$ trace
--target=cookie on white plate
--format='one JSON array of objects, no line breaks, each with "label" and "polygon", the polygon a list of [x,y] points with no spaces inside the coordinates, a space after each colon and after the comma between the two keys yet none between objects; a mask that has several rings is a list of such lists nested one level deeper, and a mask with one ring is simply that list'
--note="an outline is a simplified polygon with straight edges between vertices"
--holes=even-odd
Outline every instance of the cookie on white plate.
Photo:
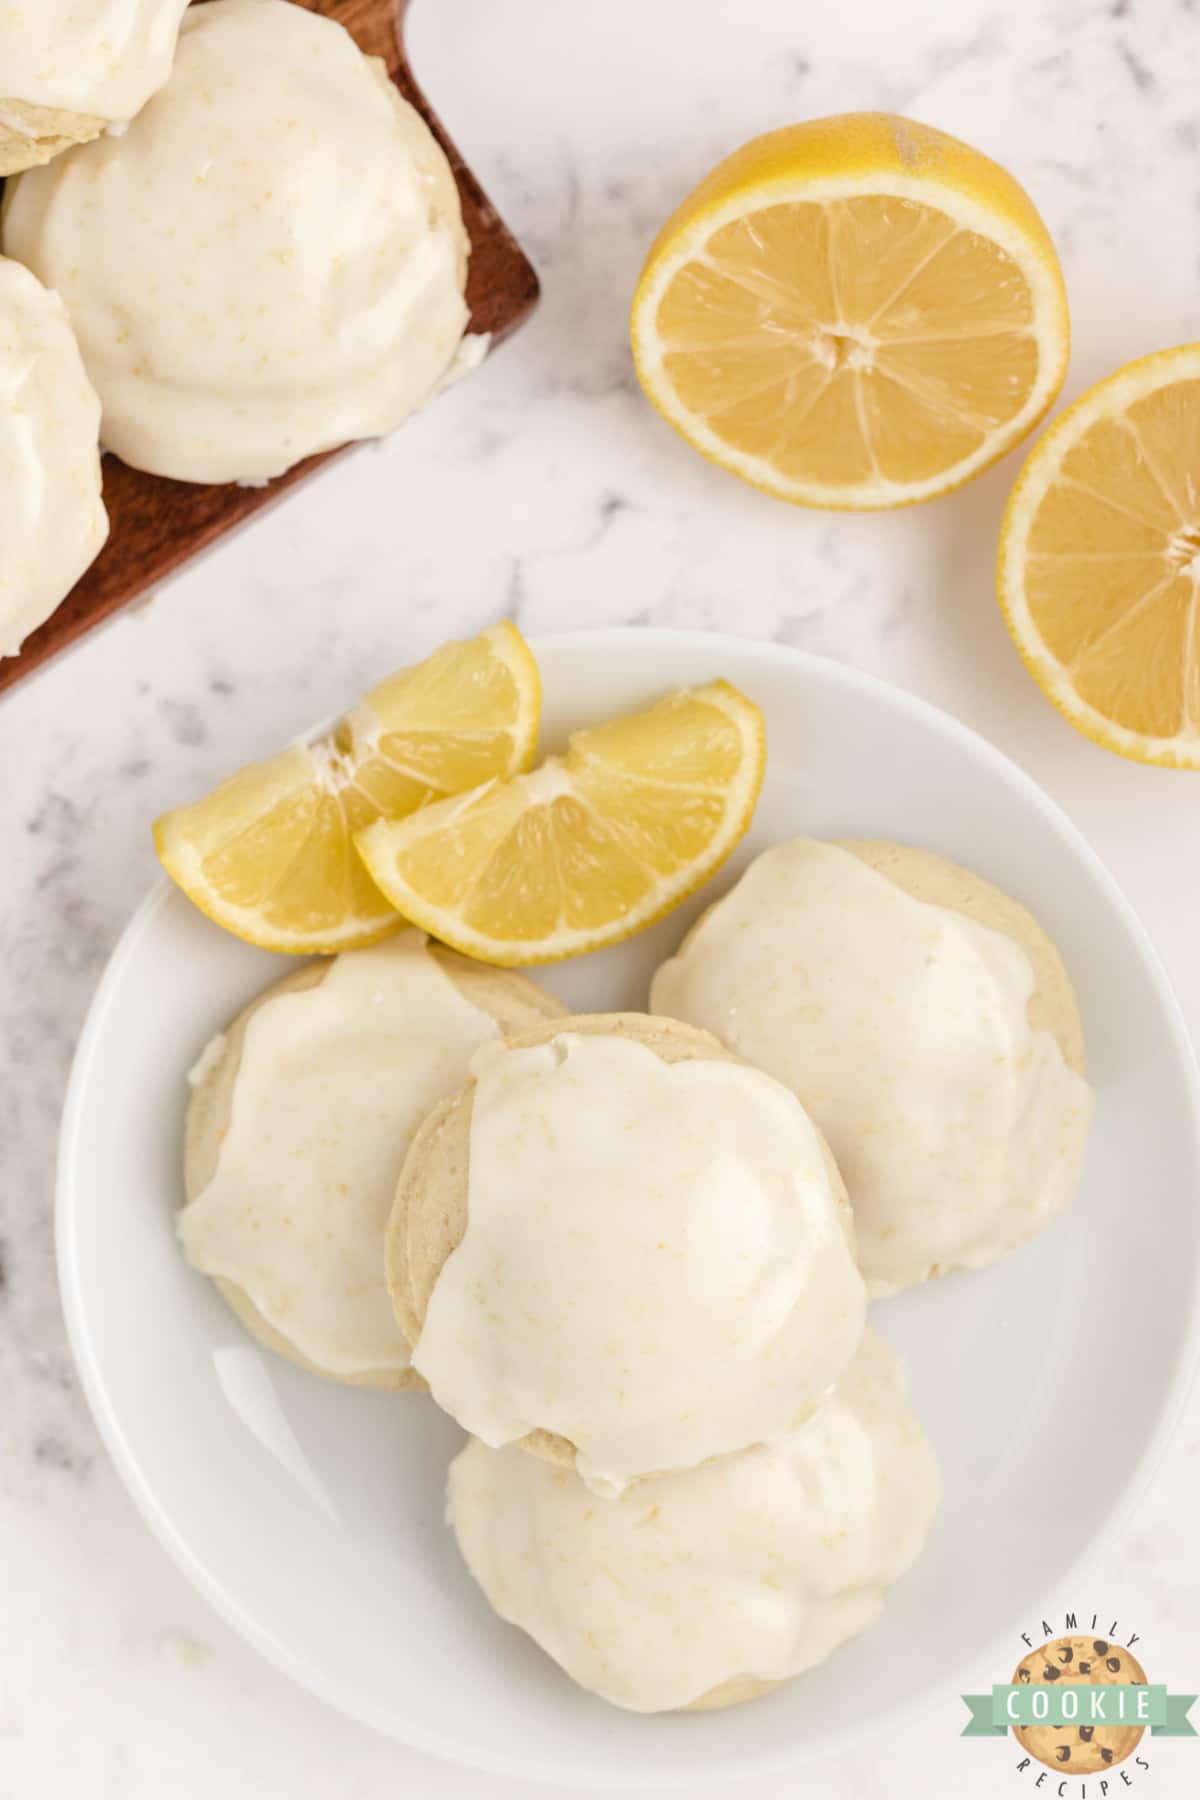
[{"label": "cookie on white plate", "polygon": [[1084,1068],[1083,1032],[1071,981],[1054,943],[1023,906],[984,879],[929,851],[878,841],[826,843],[799,837],[761,853],[729,893],[707,910],[653,979],[651,1009],[713,1031],[725,1044],[790,1086],[824,1131],[845,1179],[854,1211],[858,1260],[873,1295],[886,1294],[950,1270],[985,1266],[1036,1235],[1069,1203],[1078,1178],[1092,1103]]},{"label": "cookie on white plate", "polygon": [[404,1156],[414,1132],[430,1108],[460,1085],[477,1046],[561,1013],[560,1004],[523,975],[476,965],[409,929],[373,947],[301,965],[260,995],[207,1047],[193,1072],[185,1142],[185,1205],[177,1220],[181,1242],[192,1264],[211,1277],[240,1320],[261,1343],[312,1371],[352,1385],[389,1388],[421,1386],[410,1369],[408,1344],[391,1311],[384,1275],[384,1236]]},{"label": "cookie on white plate", "polygon": [[573,1015],[478,1050],[466,1086],[426,1118],[405,1160],[387,1236],[388,1287],[418,1368],[438,1402],[469,1431],[494,1446],[517,1441],[541,1458],[572,1466],[601,1493],[653,1472],[686,1467],[792,1428],[819,1406],[854,1354],[865,1323],[865,1291],[855,1263],[846,1190],[820,1133],[790,1091],[691,1026],[642,1014]]},{"label": "cookie on white plate", "polygon": [[911,1565],[926,1539],[940,1500],[941,1482],[934,1454],[908,1403],[903,1367],[891,1349],[870,1330],[824,1404],[794,1432],[689,1470],[643,1479],[612,1500],[595,1497],[573,1472],[508,1448],[494,1451],[474,1439],[450,1466],[449,1517],[467,1566],[498,1615],[527,1632],[576,1682],[616,1704],[640,1712],[729,1706],[758,1696],[814,1666],[877,1618],[889,1587]]}]

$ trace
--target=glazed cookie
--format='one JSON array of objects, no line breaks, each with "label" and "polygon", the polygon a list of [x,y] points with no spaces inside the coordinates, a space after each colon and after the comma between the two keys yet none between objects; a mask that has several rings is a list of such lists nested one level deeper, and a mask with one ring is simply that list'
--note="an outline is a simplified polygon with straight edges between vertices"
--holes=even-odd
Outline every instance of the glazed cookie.
[{"label": "glazed cookie", "polygon": [[63,295],[103,407],[102,443],[136,469],[193,482],[266,481],[311,454],[390,431],[446,377],[468,324],[465,289],[468,248],[457,187],[445,154],[420,115],[400,96],[379,60],[365,58],[340,24],[286,0],[209,0],[185,13],[171,77],[121,136],[107,135],[21,177],[5,207],[4,245]]},{"label": "glazed cookie", "polygon": [[168,77],[180,22],[189,0],[71,0],[21,0],[0,6],[0,176],[41,165],[73,145],[91,140],[111,126],[131,120]]},{"label": "glazed cookie", "polygon": [[0,656],[16,654],[26,636],[50,615],[95,558],[107,538],[108,522],[102,499],[99,445],[100,404],[86,374],[60,297],[42,287],[33,274],[18,263],[0,257],[0,487],[3,493],[3,527],[0,531]]},{"label": "glazed cookie", "polygon": [[927,1536],[941,1493],[933,1452],[909,1407],[899,1358],[870,1330],[831,1394],[804,1425],[772,1442],[706,1462],[700,1468],[646,1478],[615,1499],[597,1500],[571,1470],[473,1440],[450,1467],[447,1511],[464,1559],[497,1614],[527,1632],[578,1684],[618,1705],[641,1712],[730,1706],[757,1697],[819,1663],[878,1616],[888,1587],[912,1564]]},{"label": "glazed cookie", "polygon": [[388,1300],[383,1269],[384,1233],[406,1148],[421,1118],[442,1096],[458,1087],[479,1044],[562,1013],[557,1002],[522,976],[477,965],[406,931],[380,945],[300,967],[259,996],[203,1054],[194,1072],[185,1136],[185,1206],[179,1217],[180,1237],[189,1259],[214,1282],[242,1322],[260,1342],[310,1370],[356,1386],[420,1387]]},{"label": "glazed cookie", "polygon": [[517,1441],[609,1492],[650,1471],[686,1467],[793,1427],[818,1405],[853,1355],[863,1330],[865,1295],[854,1261],[846,1194],[824,1141],[792,1094],[694,1028],[643,1014],[578,1016],[482,1049],[472,1061],[472,1081],[425,1120],[405,1161],[387,1237],[388,1280],[398,1320],[413,1346],[413,1362],[443,1408],[494,1447]]},{"label": "glazed cookie", "polygon": [[92,140],[107,128],[108,121],[101,117],[33,104],[14,98],[0,101],[0,176],[7,176],[44,164],[74,145]]},{"label": "glazed cookie", "polygon": [[827,843],[797,838],[757,857],[732,891],[705,913],[653,980],[651,1008],[712,1030],[730,1047],[793,1088],[825,1133],[845,1177],[852,1201],[860,1265],[873,1295],[889,1293],[950,1269],[983,1267],[1036,1234],[1068,1203],[1077,1180],[1091,1107],[1078,1008],[1068,974],[1053,943],[1025,908],[983,879],[932,853],[874,841]]},{"label": "glazed cookie", "polygon": [[[1013,1684],[1145,1685],[1146,1675],[1139,1661],[1125,1648],[1100,1638],[1078,1635],[1055,1638],[1021,1660],[1012,1677]],[[1015,1738],[1034,1758],[1066,1775],[1082,1776],[1098,1773],[1126,1759],[1136,1749],[1145,1729],[1143,1725],[1082,1724],[1077,1725],[1013,1727]]]},{"label": "glazed cookie", "polygon": [[872,840],[844,839],[837,844],[918,901],[952,911],[1010,939],[1026,953],[1033,979],[1025,1013],[1031,1030],[1047,1030],[1057,1041],[1068,1066],[1083,1076],[1086,1063],[1083,1029],[1074,988],[1060,952],[1027,908],[988,881],[946,858],[925,850]]}]

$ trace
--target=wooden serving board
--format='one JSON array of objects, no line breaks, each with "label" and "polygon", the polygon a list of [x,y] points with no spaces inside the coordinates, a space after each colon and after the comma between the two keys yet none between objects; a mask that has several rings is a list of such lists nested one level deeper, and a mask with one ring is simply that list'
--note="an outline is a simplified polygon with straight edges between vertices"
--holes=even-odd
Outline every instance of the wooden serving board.
[{"label": "wooden serving board", "polygon": [[[182,566],[190,558],[305,479],[332,456],[345,454],[341,449],[306,459],[264,488],[192,484],[155,477],[132,470],[110,454],[104,457],[104,498],[110,520],[110,535],[99,557],[50,618],[27,638],[18,656],[0,659],[0,692],[10,688]],[[534,269],[489,202],[474,174],[464,163],[414,79],[403,49],[402,17],[408,0],[293,0],[344,25],[364,52],[381,57],[402,94],[419,110],[446,151],[458,183],[471,250],[466,294],[472,331],[502,338],[520,324],[533,308],[540,290]]]}]

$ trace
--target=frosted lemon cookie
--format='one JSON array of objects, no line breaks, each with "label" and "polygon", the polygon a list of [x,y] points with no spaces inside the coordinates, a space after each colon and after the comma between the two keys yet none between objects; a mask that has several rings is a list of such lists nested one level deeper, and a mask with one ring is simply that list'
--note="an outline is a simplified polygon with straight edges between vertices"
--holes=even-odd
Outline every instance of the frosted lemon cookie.
[{"label": "frosted lemon cookie", "polygon": [[766,851],[702,918],[653,981],[652,1008],[710,1029],[736,1051],[793,1088],[827,1136],[851,1193],[859,1262],[873,1294],[885,1294],[951,1269],[983,1267],[1031,1237],[1068,1203],[1077,1180],[1091,1108],[1077,1004],[1059,953],[1026,909],[980,878],[933,854],[864,840],[832,845],[799,838]]},{"label": "frosted lemon cookie", "polygon": [[108,520],[102,501],[98,435],[101,406],[86,376],[62,302],[21,265],[0,257],[0,557],[0,655],[15,654],[27,634],[48,617],[99,552],[108,534]]},{"label": "frosted lemon cookie", "polygon": [[854,1261],[845,1191],[820,1134],[787,1088],[728,1055],[707,1033],[641,1015],[597,1015],[539,1028],[476,1053],[469,1086],[429,1116],[406,1158],[387,1241],[389,1286],[418,1370],[445,1411],[493,1447],[521,1440],[609,1492],[648,1472],[684,1467],[790,1430],[817,1406],[850,1361],[863,1332],[865,1295]]},{"label": "frosted lemon cookie", "polygon": [[815,1665],[878,1617],[888,1586],[907,1570],[922,1547],[940,1500],[941,1483],[934,1455],[909,1407],[900,1360],[869,1331],[856,1356],[818,1412],[791,1434],[690,1470],[648,1478],[612,1500],[597,1499],[572,1472],[508,1448],[496,1451],[475,1440],[450,1465],[449,1517],[466,1563],[498,1615],[526,1631],[577,1683],[618,1705],[640,1712],[727,1705],[751,1698]]},{"label": "frosted lemon cookie", "polygon": [[185,14],[171,78],[122,135],[102,138],[20,178],[5,213],[5,246],[63,294],[103,407],[102,443],[136,468],[198,482],[268,479],[314,452],[388,432],[429,395],[450,367],[468,321],[464,295],[468,248],[456,185],[446,157],[419,115],[397,93],[380,62],[363,57],[342,27],[285,0],[211,0]]},{"label": "frosted lemon cookie", "polygon": [[0,0],[0,176],[42,164],[72,145],[92,139],[112,125],[130,121],[169,75],[180,20],[189,0]]},{"label": "frosted lemon cookie", "polygon": [[416,1127],[431,1107],[461,1084],[477,1046],[562,1012],[557,1002],[524,977],[475,965],[407,931],[377,946],[303,966],[270,988],[207,1047],[194,1072],[185,1143],[185,1206],[177,1221],[184,1250],[196,1267],[213,1278],[239,1317],[262,1342],[308,1368],[348,1382],[379,1387],[413,1386],[407,1343],[394,1319],[384,1279],[384,1233],[404,1155]]}]

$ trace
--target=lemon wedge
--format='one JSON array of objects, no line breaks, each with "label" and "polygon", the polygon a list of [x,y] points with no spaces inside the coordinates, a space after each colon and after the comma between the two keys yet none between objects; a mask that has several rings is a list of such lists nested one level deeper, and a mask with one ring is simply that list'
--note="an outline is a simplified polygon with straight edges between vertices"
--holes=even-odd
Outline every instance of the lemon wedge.
[{"label": "lemon wedge", "polygon": [[1168,767],[1200,769],[1200,344],[1157,353],[1126,366],[1090,390],[1058,419],[1030,453],[1011,496],[1001,532],[998,584],[1002,609],[1018,649],[1034,678],[1067,719],[1089,738],[1128,758]]},{"label": "lemon wedge", "polygon": [[632,344],[639,380],[656,409],[703,455],[768,492],[807,505],[862,509],[892,507],[934,498],[981,472],[1029,432],[1053,401],[1065,372],[1070,338],[1065,293],[1055,248],[1030,198],[1013,178],[980,152],[938,131],[897,116],[863,112],[810,121],[756,138],[719,165],[667,220],[650,250],[632,305]]},{"label": "lemon wedge", "polygon": [[448,643],[419,665],[399,672],[372,689],[330,733],[244,768],[198,802],[165,813],[154,825],[155,848],[168,874],[206,915],[244,941],[287,953],[331,953],[370,943],[398,926],[397,913],[369,878],[352,845],[353,834],[381,817],[394,818],[451,794],[531,766],[540,716],[540,682],[534,657],[516,629],[506,621],[467,641]]},{"label": "lemon wedge", "polygon": [[536,770],[424,808],[400,820],[377,820],[354,838],[371,878],[396,910],[443,942],[482,961],[507,965],[546,963],[615,943],[652,923],[696,889],[729,855],[750,824],[765,766],[765,734],[759,709],[730,684],[720,681],[672,695],[641,713],[573,733],[564,757],[551,757]]}]

